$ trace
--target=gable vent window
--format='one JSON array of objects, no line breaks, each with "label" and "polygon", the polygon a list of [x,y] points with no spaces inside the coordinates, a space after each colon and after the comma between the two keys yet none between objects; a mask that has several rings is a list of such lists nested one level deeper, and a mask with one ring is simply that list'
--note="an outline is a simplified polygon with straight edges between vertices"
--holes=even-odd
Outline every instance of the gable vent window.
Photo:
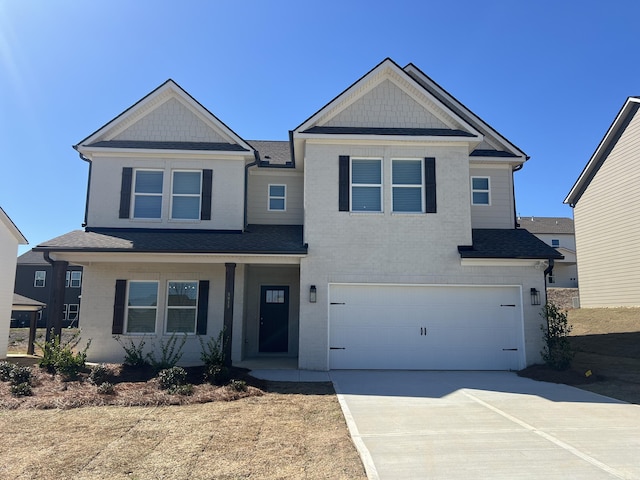
[{"label": "gable vent window", "polygon": [[423,160],[392,160],[392,174],[393,212],[409,213],[414,212],[420,213],[424,211],[423,203],[425,198],[423,194]]},{"label": "gable vent window", "polygon": [[163,171],[135,170],[133,218],[142,219],[160,219],[162,212]]},{"label": "gable vent window", "polygon": [[471,177],[472,197],[472,205],[490,205],[490,181],[489,177]]},{"label": "gable vent window", "polygon": [[561,245],[560,244],[559,239],[551,239],[552,247],[557,248]]},{"label": "gable vent window", "polygon": [[382,212],[382,161],[379,159],[351,159],[351,211],[358,212]]},{"label": "gable vent window", "polygon": [[200,220],[201,194],[202,188],[201,171],[173,171],[171,219],[188,220]]}]

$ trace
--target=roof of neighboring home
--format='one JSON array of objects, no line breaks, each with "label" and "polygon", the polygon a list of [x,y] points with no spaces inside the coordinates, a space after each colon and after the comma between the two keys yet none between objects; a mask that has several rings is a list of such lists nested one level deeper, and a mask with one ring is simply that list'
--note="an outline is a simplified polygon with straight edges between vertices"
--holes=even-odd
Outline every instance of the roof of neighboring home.
[{"label": "roof of neighboring home", "polygon": [[472,229],[472,246],[459,246],[458,250],[462,258],[498,258],[529,259],[560,259],[564,257],[551,247],[526,230],[522,229]]},{"label": "roof of neighboring home", "polygon": [[574,224],[573,219],[564,217],[518,217],[518,221],[520,228],[525,229],[534,234],[542,234],[547,233],[554,234],[574,234]]},{"label": "roof of neighboring home", "polygon": [[95,228],[87,231],[75,230],[34,247],[38,250],[66,252],[78,251],[93,252],[171,253],[176,253],[273,254],[307,254],[307,247],[303,244],[302,225],[249,225],[245,232],[156,229],[123,229]]},{"label": "roof of neighboring home", "polygon": [[100,141],[93,143],[87,146],[94,147],[132,149],[167,149],[176,150],[229,151],[249,151],[240,145],[227,143],[215,142],[189,142],[167,141],[150,141],[128,140],[111,140],[109,141]]},{"label": "roof of neighboring home", "polygon": [[29,250],[17,258],[17,265],[46,265],[51,266],[44,258],[43,252],[34,252],[33,250]]},{"label": "roof of neighboring home", "polygon": [[29,244],[27,240],[15,224],[2,208],[0,206],[0,223],[4,224],[9,232],[12,234],[20,245],[24,245]]},{"label": "roof of neighboring home", "polygon": [[12,306],[32,307],[45,307],[46,304],[30,298],[14,293],[13,296],[13,301]]},{"label": "roof of neighboring home", "polygon": [[277,141],[255,140],[248,140],[247,142],[256,150],[259,152],[261,161],[274,165],[285,165],[291,162],[291,150],[289,141]]},{"label": "roof of neighboring home", "polygon": [[640,97],[631,96],[627,98],[621,109],[593,154],[573,186],[563,203],[575,206],[611,152],[640,107]]}]

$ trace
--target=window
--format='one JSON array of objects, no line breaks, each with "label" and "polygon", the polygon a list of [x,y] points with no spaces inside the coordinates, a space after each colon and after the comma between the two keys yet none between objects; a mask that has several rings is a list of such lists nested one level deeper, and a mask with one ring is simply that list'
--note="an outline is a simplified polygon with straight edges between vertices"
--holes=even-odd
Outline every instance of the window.
[{"label": "window", "polygon": [[66,274],[66,281],[65,285],[68,289],[69,287],[73,288],[79,288],[81,285],[81,280],[82,272],[78,271],[67,271]]},{"label": "window", "polygon": [[79,306],[78,304],[69,304],[68,307],[66,319],[71,322],[77,321],[78,318]]},{"label": "window", "polygon": [[559,239],[552,239],[551,241],[552,247],[557,248],[561,245],[560,244]]},{"label": "window", "polygon": [[128,290],[126,320],[127,323],[126,328],[126,333],[151,333],[155,332],[155,328],[157,313],[158,282],[152,281],[130,281],[128,284]]},{"label": "window", "polygon": [[276,303],[285,303],[285,289],[277,290],[266,290],[265,302],[269,304]]},{"label": "window", "polygon": [[382,212],[382,161],[379,159],[352,159],[351,164],[351,210],[357,212]]},{"label": "window", "polygon": [[490,182],[489,177],[471,177],[472,195],[472,205],[490,205]]},{"label": "window", "polygon": [[201,194],[202,189],[201,171],[173,171],[171,219],[190,220],[196,220],[200,219]]},{"label": "window", "polygon": [[46,271],[37,271],[35,272],[34,283],[34,287],[45,287],[46,277]]},{"label": "window", "polygon": [[268,211],[286,211],[286,185],[271,185],[271,183],[268,187]]},{"label": "window", "polygon": [[160,219],[162,212],[163,171],[139,170],[135,170],[133,218],[146,219]]},{"label": "window", "polygon": [[166,327],[166,333],[195,333],[196,329],[198,289],[198,282],[194,281],[168,281]]},{"label": "window", "polygon": [[554,284],[555,282],[555,277],[551,274],[549,275],[548,276],[548,283],[550,284]]},{"label": "window", "polygon": [[424,211],[423,204],[423,160],[392,160],[392,184],[393,206],[393,212],[417,212],[419,213]]}]

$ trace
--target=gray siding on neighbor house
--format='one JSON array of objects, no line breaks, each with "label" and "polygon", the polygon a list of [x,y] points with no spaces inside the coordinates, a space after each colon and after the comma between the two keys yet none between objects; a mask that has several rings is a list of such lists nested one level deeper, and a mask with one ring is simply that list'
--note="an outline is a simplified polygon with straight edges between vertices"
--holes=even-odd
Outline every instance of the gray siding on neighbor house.
[{"label": "gray siding on neighbor house", "polygon": [[[254,168],[249,172],[247,199],[247,219],[249,224],[296,225],[303,225],[303,172],[290,169],[279,168],[265,169],[258,169]],[[269,184],[286,185],[286,211],[268,211],[268,188]]]},{"label": "gray siding on neighbor house", "polygon": [[636,114],[596,174],[574,208],[574,216],[581,303],[582,307],[617,306],[640,306],[640,255],[638,251],[638,239],[640,235],[640,168],[640,114]]},{"label": "gray siding on neighbor house", "polygon": [[[471,216],[472,228],[514,228],[515,218],[514,214],[512,176],[511,167],[506,165],[495,168],[479,167],[471,165],[470,168],[470,177],[478,176],[490,178],[490,205],[471,205]],[[469,182],[469,188],[471,188],[471,182]]]}]

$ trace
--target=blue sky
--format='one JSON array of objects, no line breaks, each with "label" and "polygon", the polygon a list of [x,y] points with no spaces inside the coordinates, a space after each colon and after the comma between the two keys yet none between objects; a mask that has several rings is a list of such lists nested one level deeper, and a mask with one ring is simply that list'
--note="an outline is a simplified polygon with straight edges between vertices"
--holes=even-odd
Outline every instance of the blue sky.
[{"label": "blue sky", "polygon": [[640,65],[629,57],[640,44],[637,22],[640,1],[466,1],[447,2],[417,1],[203,1],[121,0],[63,1],[0,0],[0,156],[4,170],[0,176],[0,204],[31,243],[20,251],[82,226],[88,167],[71,147],[171,77],[243,138],[250,140],[285,140],[291,130],[386,57],[390,57],[402,66],[412,62],[531,157],[516,177],[517,212],[524,216],[572,216],[572,210],[561,203],[627,97],[640,94]]}]

